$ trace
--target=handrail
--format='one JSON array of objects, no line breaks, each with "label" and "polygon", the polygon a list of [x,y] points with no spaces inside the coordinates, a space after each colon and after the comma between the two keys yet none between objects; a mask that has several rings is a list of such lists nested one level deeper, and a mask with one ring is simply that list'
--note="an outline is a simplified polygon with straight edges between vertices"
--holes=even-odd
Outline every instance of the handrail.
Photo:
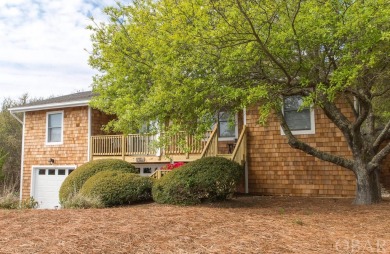
[{"label": "handrail", "polygon": [[147,134],[131,134],[126,136],[122,135],[105,135],[91,136],[91,154],[99,156],[122,156],[122,157],[130,155],[149,155],[157,153],[154,148],[153,150],[152,143],[155,139],[153,135]]},{"label": "handrail", "polygon": [[[105,135],[91,136],[91,156],[123,156],[123,160],[125,156],[134,156],[157,155],[157,149],[153,144],[157,142],[157,137],[150,134],[130,134],[128,135]],[[206,139],[197,139],[194,135],[190,135],[184,131],[180,131],[172,136],[168,137],[167,144],[163,146],[162,152],[167,155],[187,154],[200,154],[204,151],[204,147],[209,143],[209,140],[215,131],[211,135],[211,131],[205,132],[205,138],[210,134],[210,137]],[[162,132],[160,137],[165,136]]]},{"label": "handrail", "polygon": [[239,162],[237,163],[242,164],[242,162],[246,160],[246,154],[247,138],[247,134],[246,125],[244,125],[238,140],[234,150],[231,157],[231,160],[234,161]]},{"label": "handrail", "polygon": [[[199,154],[203,151],[204,147],[207,142],[206,140],[197,138],[193,135],[191,135],[184,131],[180,131],[170,136],[164,137],[165,133],[163,131],[160,137],[167,138],[163,147],[163,151],[166,155],[185,154]],[[206,137],[211,131],[207,131],[205,134]]]},{"label": "handrail", "polygon": [[122,154],[122,141],[123,143],[122,135],[106,135],[102,136],[91,136],[91,154],[94,155],[113,156],[117,156]]},{"label": "handrail", "polygon": [[218,152],[218,124],[216,124],[201,154],[201,158],[206,157],[212,156],[216,156]]},{"label": "handrail", "polygon": [[150,134],[128,134],[125,138],[125,155],[149,155],[156,154],[156,150],[152,145],[152,144],[155,140],[155,136]]},{"label": "handrail", "polygon": [[148,177],[150,177],[155,179],[159,179],[166,174],[172,171],[173,170],[163,170],[159,169],[155,171]]}]

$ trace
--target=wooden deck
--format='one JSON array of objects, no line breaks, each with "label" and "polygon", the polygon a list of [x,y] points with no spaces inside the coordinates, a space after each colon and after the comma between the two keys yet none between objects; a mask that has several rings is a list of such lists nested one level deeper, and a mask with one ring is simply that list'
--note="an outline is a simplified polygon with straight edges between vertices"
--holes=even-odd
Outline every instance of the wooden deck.
[{"label": "wooden deck", "polygon": [[242,165],[245,163],[246,157],[247,136],[246,131],[246,127],[244,126],[235,145],[234,151],[230,154],[218,154],[218,132],[217,127],[212,131],[205,133],[204,137],[200,139],[188,134],[184,132],[180,132],[172,136],[168,137],[163,147],[157,147],[157,139],[164,138],[164,134],[158,135],[139,134],[121,135],[108,135],[92,136],[90,142],[91,151],[90,155],[92,160],[108,158],[115,158],[124,160],[133,163],[141,164],[156,163],[168,163],[174,161],[190,162],[199,159],[203,157],[218,156],[224,157],[237,162]]}]

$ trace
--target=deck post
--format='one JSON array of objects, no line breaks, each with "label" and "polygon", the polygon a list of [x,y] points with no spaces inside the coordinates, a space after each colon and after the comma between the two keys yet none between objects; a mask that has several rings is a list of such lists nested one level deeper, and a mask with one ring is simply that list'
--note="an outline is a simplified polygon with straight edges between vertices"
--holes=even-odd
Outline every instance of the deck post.
[{"label": "deck post", "polygon": [[121,150],[122,156],[122,160],[125,160],[125,135],[122,135]]},{"label": "deck post", "polygon": [[217,128],[216,139],[214,143],[215,147],[214,148],[214,154],[211,156],[217,156],[218,152],[218,142],[219,130],[219,126],[217,122]]},{"label": "deck post", "polygon": [[90,151],[89,157],[89,161],[92,161],[93,159],[94,148],[93,145],[93,137],[90,136],[90,141],[89,139],[90,145],[90,149],[89,153]]},{"label": "deck post", "polygon": [[188,152],[190,148],[189,145],[189,135],[187,132],[186,137],[186,148],[185,146],[186,153],[185,154],[187,160],[189,157],[189,152]]}]

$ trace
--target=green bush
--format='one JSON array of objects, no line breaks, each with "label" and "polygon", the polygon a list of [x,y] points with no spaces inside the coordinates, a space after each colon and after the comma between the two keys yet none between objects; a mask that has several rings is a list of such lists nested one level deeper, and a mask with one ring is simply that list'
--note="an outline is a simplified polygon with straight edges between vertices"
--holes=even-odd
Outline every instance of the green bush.
[{"label": "green bush", "polygon": [[213,201],[224,200],[230,197],[235,192],[236,187],[242,176],[243,170],[240,165],[227,159],[219,157],[206,157],[187,164],[167,174],[162,178],[155,182],[152,191],[154,201],[160,203],[177,204],[181,204],[185,205],[201,203],[203,201]]},{"label": "green bush", "polygon": [[65,200],[62,204],[62,208],[69,209],[77,209],[84,208],[82,209],[95,208],[101,208],[105,207],[101,200],[97,197],[87,197],[79,193],[77,194],[72,196]]},{"label": "green bush", "polygon": [[38,208],[39,206],[38,200],[37,202],[33,197],[31,197],[21,201],[20,205],[20,209],[31,209]]},{"label": "green bush", "polygon": [[20,203],[18,195],[15,193],[8,193],[3,196],[0,197],[0,209],[31,209],[36,208],[38,207],[38,203],[33,197],[23,200]]},{"label": "green bush", "polygon": [[141,201],[151,200],[151,191],[153,183],[152,179],[148,177],[144,177],[137,174],[115,171],[105,171],[96,174],[88,179],[80,190],[80,194],[89,197],[98,197],[106,207],[123,205]]},{"label": "green bush", "polygon": [[0,209],[15,209],[19,208],[19,198],[13,193],[8,193],[1,197],[0,198]]},{"label": "green bush", "polygon": [[69,175],[64,181],[60,189],[59,194],[60,202],[62,203],[73,196],[77,194],[85,182],[92,176],[99,172],[109,170],[114,170],[126,172],[131,173],[138,173],[137,169],[132,165],[126,161],[113,159],[106,159],[102,160],[99,160],[88,162],[80,166]]}]

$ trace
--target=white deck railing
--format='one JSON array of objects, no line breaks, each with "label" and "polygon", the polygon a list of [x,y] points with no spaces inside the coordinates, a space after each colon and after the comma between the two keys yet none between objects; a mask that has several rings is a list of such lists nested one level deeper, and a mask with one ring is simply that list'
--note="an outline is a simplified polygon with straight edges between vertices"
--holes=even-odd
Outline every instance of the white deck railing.
[{"label": "white deck railing", "polygon": [[[158,150],[157,143],[157,138],[155,135],[145,134],[131,134],[127,135],[107,135],[91,136],[91,156],[128,156],[151,155],[156,155]],[[189,135],[184,132],[179,132],[171,136],[166,136],[166,140],[163,144],[163,148],[161,152],[167,155],[190,154],[201,154],[205,147],[211,134],[211,130],[205,134],[205,138],[201,139],[196,138],[194,135]],[[164,138],[165,133],[161,133],[161,138]]]}]

